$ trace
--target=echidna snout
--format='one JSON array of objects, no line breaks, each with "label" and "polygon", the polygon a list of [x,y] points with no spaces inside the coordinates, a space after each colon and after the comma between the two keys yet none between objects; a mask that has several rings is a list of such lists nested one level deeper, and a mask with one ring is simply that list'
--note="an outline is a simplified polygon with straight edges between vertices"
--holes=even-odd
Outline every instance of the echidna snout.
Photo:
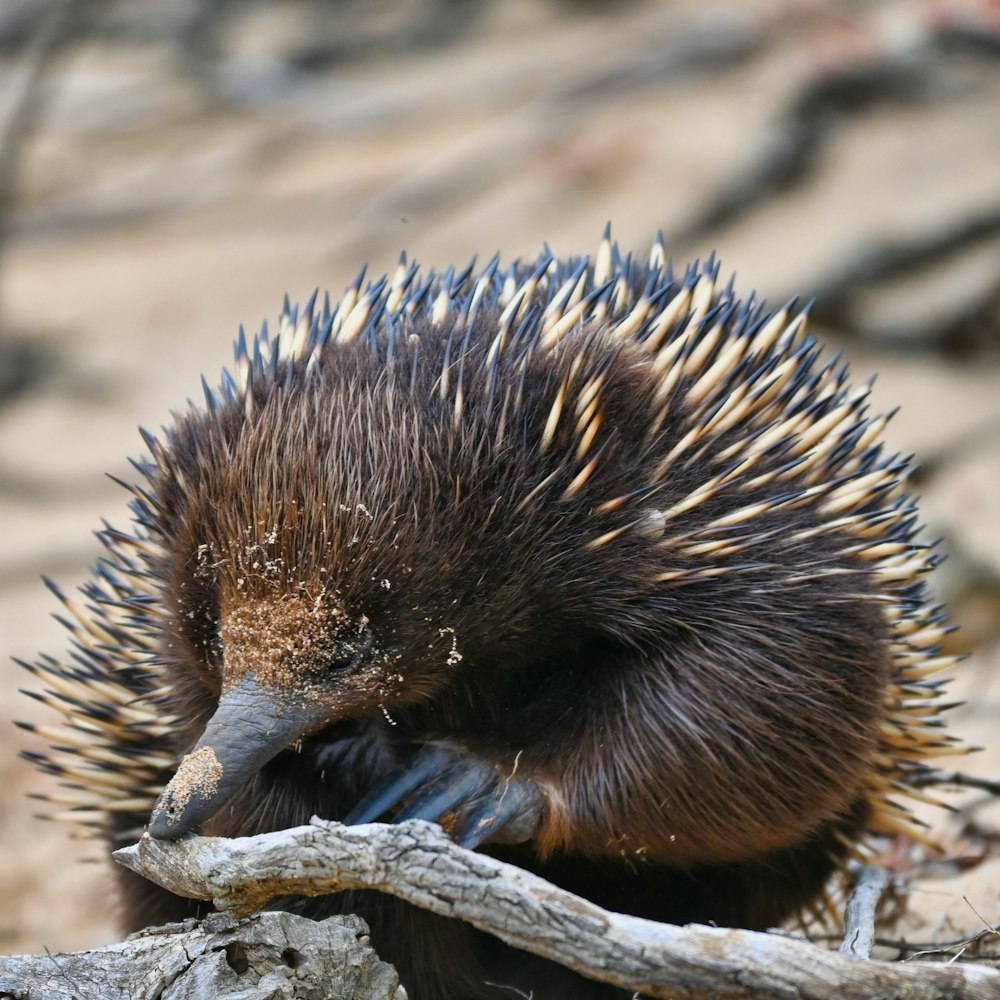
[{"label": "echidna snout", "polygon": [[156,803],[147,830],[155,838],[172,839],[192,830],[215,814],[269,761],[290,744],[327,720],[328,710],[325,702],[311,702],[305,697],[291,697],[263,688],[253,674],[245,674],[224,693],[204,733],[192,751],[185,756]]},{"label": "echidna snout", "polygon": [[[222,615],[217,629],[224,653],[218,666],[221,692],[216,708],[192,751],[186,754],[155,805],[148,832],[157,838],[177,838],[210,818],[254,778],[259,770],[288,746],[341,719],[361,714],[386,699],[398,672],[395,659],[374,643],[367,615],[351,618],[336,594],[330,594],[320,585],[311,596],[304,596],[302,583],[283,580],[274,565],[263,569],[257,559],[250,566],[252,579],[241,566],[236,577],[221,570],[218,580]],[[237,551],[229,551],[234,539],[213,537],[207,545],[222,556],[217,565],[238,565],[243,538],[236,539]],[[297,569],[305,574],[308,552],[300,553]],[[288,526],[270,529],[271,541]]]}]

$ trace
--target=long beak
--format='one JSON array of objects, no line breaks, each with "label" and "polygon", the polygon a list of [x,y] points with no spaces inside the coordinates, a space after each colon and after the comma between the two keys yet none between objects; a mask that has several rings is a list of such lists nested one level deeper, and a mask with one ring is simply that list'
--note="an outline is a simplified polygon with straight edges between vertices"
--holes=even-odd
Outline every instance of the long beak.
[{"label": "long beak", "polygon": [[181,762],[177,771],[160,796],[154,808],[148,829],[150,836],[159,839],[174,839],[195,828],[218,812],[266,764],[288,745],[322,725],[329,715],[329,705],[310,704],[282,697],[272,689],[261,687],[252,674],[246,674],[222,695],[217,709],[195,747]]}]

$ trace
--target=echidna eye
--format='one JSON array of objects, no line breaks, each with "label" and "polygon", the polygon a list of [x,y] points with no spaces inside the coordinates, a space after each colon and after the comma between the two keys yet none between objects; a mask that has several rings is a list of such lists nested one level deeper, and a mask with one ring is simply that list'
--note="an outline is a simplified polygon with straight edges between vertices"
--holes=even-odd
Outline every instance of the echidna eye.
[{"label": "echidna eye", "polygon": [[337,642],[329,657],[322,662],[322,670],[328,674],[345,672],[359,665],[373,646],[373,637],[370,630],[366,630],[355,638],[344,638]]}]

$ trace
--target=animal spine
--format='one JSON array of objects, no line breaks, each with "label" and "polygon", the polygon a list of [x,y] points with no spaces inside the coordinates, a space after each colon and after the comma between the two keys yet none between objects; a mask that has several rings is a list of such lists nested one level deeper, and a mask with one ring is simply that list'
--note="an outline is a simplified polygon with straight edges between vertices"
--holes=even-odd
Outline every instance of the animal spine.
[{"label": "animal spine", "polygon": [[[826,361],[791,304],[773,314],[721,284],[715,259],[675,275],[658,240],[646,263],[621,255],[606,233],[596,257],[448,272],[424,276],[402,256],[395,274],[365,285],[363,271],[338,305],[285,306],[277,333],[237,340],[235,366],[160,438],[144,433],[150,459],[135,464],[145,483],[131,486],[135,534],[105,527],[106,552],[79,605],[60,592],[75,652],[69,661],[45,657],[30,666],[47,688],[34,694],[64,716],[61,727],[35,727],[54,749],[29,757],[61,779],[57,812],[119,846],[135,839],[152,816],[153,835],[173,837],[190,828],[231,835],[293,825],[316,813],[335,819],[414,815],[443,820],[462,843],[482,844],[608,906],[656,918],[766,926],[814,904],[831,872],[875,833],[922,835],[904,802],[919,795],[905,781],[928,757],[963,751],[942,729],[939,674],[955,662],[938,651],[948,626],[922,583],[938,557],[915,540],[915,509],[904,485],[908,461],[884,454],[879,438],[888,418],[867,416],[867,388],[853,389],[837,359]],[[416,997],[490,997],[497,980],[543,997],[584,996],[580,981],[395,901],[353,896],[290,904],[313,914],[358,909],[385,935],[377,940]],[[194,907],[122,875],[129,925],[182,916]]]}]

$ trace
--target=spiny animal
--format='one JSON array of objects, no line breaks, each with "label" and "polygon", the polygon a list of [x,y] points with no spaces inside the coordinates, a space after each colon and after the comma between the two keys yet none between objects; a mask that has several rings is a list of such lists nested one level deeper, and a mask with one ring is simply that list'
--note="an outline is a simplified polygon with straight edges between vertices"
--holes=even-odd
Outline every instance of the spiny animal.
[{"label": "spiny animal", "polygon": [[[250,834],[304,823],[313,815],[355,821],[417,817],[441,821],[461,844],[494,852],[612,909],[661,920],[765,928],[816,905],[832,873],[877,833],[921,834],[902,798],[920,796],[906,781],[931,756],[963,749],[942,729],[939,674],[954,662],[939,650],[948,625],[923,583],[938,557],[915,539],[916,511],[904,485],[909,462],[880,445],[887,416],[873,417],[837,359],[825,360],[792,304],[773,313],[721,283],[715,258],[675,272],[659,239],[646,260],[622,255],[607,233],[594,256],[423,274],[403,256],[396,273],[365,285],[364,270],[337,305],[285,306],[276,335],[238,336],[234,369],[158,438],[143,431],[149,458],[134,463],[144,482],[131,486],[134,531],[104,530],[106,553],[80,604],[61,594],[74,653],[29,664],[48,688],[34,695],[63,714],[63,726],[37,729],[54,747],[31,758],[62,779],[62,817],[90,826],[114,848],[133,841],[147,824],[153,837]],[[378,894],[357,892],[285,904],[312,916],[358,911],[415,1000],[506,997],[512,987],[541,1000],[619,995],[473,931]],[[196,913],[198,906],[120,871],[125,926],[135,928]]]}]

